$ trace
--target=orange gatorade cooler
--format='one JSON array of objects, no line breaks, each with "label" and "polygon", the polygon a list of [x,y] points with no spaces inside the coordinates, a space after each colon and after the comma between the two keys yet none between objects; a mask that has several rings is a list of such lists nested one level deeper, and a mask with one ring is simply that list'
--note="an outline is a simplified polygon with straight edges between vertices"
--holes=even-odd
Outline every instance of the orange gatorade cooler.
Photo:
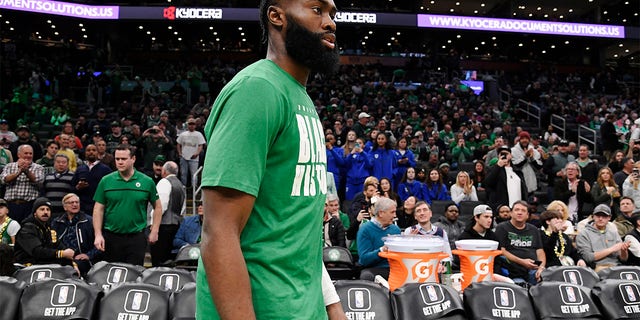
[{"label": "orange gatorade cooler", "polygon": [[452,251],[452,253],[458,255],[460,259],[460,267],[463,277],[461,286],[462,290],[473,282],[492,281],[494,258],[503,252],[500,250],[496,250],[499,242],[490,240],[460,240],[455,242],[457,249]]},{"label": "orange gatorade cooler", "polygon": [[383,238],[389,251],[379,253],[380,256],[388,259],[390,267],[390,273],[388,281],[390,289],[392,292],[406,283],[438,282],[437,267],[441,260],[450,256],[442,251],[444,242],[441,238],[421,235],[394,235]]}]

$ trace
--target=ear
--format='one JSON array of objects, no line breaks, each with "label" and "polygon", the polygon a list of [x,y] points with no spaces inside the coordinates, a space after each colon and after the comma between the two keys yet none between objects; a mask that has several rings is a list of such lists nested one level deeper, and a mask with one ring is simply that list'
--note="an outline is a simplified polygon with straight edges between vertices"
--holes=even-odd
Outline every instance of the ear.
[{"label": "ear", "polygon": [[279,7],[271,5],[267,10],[267,16],[269,23],[278,28],[281,28],[284,24],[286,19],[284,11]]}]

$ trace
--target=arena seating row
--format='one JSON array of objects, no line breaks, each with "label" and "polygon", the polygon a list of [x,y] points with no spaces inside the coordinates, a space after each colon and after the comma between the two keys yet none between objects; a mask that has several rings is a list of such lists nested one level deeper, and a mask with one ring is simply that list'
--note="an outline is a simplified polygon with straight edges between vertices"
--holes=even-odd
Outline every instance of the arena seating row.
[{"label": "arena seating row", "polygon": [[56,265],[35,265],[18,270],[13,277],[0,277],[0,319],[88,319],[134,319],[138,320],[195,319],[195,274],[187,270],[175,268],[161,267],[146,269],[140,266],[118,263],[99,262],[93,266],[83,281],[76,276],[72,267]]},{"label": "arena seating row", "polygon": [[[528,289],[515,284],[498,282],[487,282],[473,283],[465,289],[462,297],[451,287],[433,283],[409,283],[390,293],[387,289],[376,283],[362,280],[338,280],[335,285],[349,319],[529,319],[640,319],[640,267],[617,267],[599,275],[588,269],[576,267],[559,267],[546,273],[547,277],[562,279],[564,273],[568,281],[560,281],[548,279]],[[609,278],[595,281],[589,286],[570,282],[591,281],[598,279],[598,275]]]},{"label": "arena seating row", "polygon": [[[572,266],[548,268],[542,275],[544,281],[528,290],[515,284],[495,282],[473,283],[464,290],[463,298],[451,287],[433,283],[410,283],[392,292],[376,283],[362,280],[338,280],[335,285],[349,319],[551,319],[571,318],[592,319],[640,319],[640,267],[621,266],[612,268],[597,274],[591,269]],[[129,264],[100,262],[95,265],[83,281],[75,278],[69,266],[49,265],[31,266],[18,271],[14,277],[0,277],[0,319],[138,319],[195,319],[195,273],[182,269],[162,267],[146,269]]]}]

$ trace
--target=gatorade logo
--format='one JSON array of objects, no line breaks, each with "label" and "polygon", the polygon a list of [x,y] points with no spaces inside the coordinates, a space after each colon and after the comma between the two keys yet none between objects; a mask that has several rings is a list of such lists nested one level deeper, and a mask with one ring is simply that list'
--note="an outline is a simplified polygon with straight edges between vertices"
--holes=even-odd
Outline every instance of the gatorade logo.
[{"label": "gatorade logo", "polygon": [[433,273],[433,265],[431,264],[427,261],[423,261],[416,263],[412,269],[413,276],[414,280],[417,279],[420,281],[426,281]]},{"label": "gatorade logo", "polygon": [[478,259],[477,261],[476,259],[474,266],[475,272],[479,275],[485,275],[489,273],[489,259]]}]

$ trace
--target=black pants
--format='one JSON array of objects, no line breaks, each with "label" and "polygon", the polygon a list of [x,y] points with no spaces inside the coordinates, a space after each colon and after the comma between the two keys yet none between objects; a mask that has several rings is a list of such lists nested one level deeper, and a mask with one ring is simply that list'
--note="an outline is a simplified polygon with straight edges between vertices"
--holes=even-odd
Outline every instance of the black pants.
[{"label": "black pants", "polygon": [[173,240],[177,232],[179,225],[160,225],[158,235],[158,239],[156,243],[150,246],[150,249],[152,264],[154,267],[161,266],[165,262],[172,259],[171,251],[173,247]]},{"label": "black pants", "polygon": [[130,233],[127,234],[115,233],[105,230],[103,232],[103,236],[105,240],[105,249],[104,260],[111,262],[122,262],[137,265],[144,266],[144,261],[147,243],[147,239],[144,232]]}]

